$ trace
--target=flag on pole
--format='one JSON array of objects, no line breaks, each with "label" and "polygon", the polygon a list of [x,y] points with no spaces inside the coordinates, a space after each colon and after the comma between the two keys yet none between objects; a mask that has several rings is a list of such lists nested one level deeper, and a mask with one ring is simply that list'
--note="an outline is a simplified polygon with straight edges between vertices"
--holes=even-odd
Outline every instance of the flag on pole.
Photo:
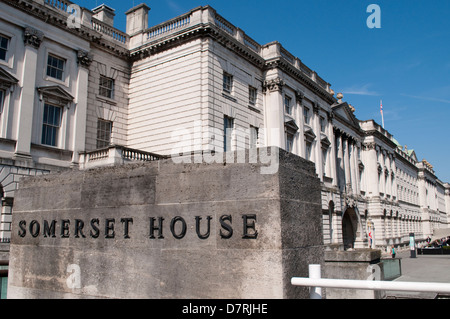
[{"label": "flag on pole", "polygon": [[384,122],[384,117],[383,108],[382,99],[380,102],[380,111],[382,118],[382,124],[383,128],[385,127]]}]

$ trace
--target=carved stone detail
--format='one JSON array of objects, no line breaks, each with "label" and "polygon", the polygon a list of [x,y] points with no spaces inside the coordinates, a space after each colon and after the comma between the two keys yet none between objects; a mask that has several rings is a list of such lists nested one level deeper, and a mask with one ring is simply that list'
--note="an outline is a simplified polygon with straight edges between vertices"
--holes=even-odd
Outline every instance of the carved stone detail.
[{"label": "carved stone detail", "polygon": [[304,93],[300,91],[296,91],[295,95],[296,97],[297,102],[301,104],[304,98],[305,98],[305,94]]},{"label": "carved stone detail", "polygon": [[89,52],[83,50],[79,50],[77,53],[77,61],[79,65],[84,67],[89,68],[93,60],[92,56],[89,53]]},{"label": "carved stone detail", "polygon": [[264,82],[264,90],[266,91],[273,92],[277,91],[281,92],[285,83],[282,79],[278,78],[270,80]]},{"label": "carved stone detail", "polygon": [[41,44],[44,37],[44,33],[36,29],[30,27],[26,27],[24,33],[24,41],[25,45],[29,45],[37,49],[39,48]]}]

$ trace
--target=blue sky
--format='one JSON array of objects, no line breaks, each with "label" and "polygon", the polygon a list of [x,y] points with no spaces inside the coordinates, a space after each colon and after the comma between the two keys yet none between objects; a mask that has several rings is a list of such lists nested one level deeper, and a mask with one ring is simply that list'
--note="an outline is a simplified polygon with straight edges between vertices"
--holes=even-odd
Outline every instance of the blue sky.
[{"label": "blue sky", "polygon": [[[260,44],[277,41],[332,85],[334,92],[343,92],[345,100],[356,108],[356,117],[361,120],[374,119],[381,125],[380,100],[383,100],[385,127],[401,144],[415,150],[419,160],[426,159],[432,164],[438,177],[444,182],[450,182],[450,149],[449,145],[450,131],[450,0],[425,1],[421,0],[300,0],[293,1],[243,0],[153,0],[145,1],[150,8],[149,25],[155,25],[202,5],[210,5],[229,21],[239,27]],[[104,0],[77,0],[77,4],[91,9],[103,2],[116,10],[115,27],[125,31],[125,11],[133,7],[133,1]],[[366,22],[370,14],[366,12],[369,4],[378,4],[381,9],[381,29],[368,29]],[[144,1],[135,0],[134,6]]]}]

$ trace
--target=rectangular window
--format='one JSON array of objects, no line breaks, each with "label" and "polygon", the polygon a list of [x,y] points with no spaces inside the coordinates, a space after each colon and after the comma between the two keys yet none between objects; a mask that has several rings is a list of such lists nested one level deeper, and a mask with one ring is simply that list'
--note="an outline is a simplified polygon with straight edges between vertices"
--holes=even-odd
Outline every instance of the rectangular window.
[{"label": "rectangular window", "polygon": [[291,104],[292,100],[289,96],[285,96],[284,103],[284,105],[285,113],[289,115],[292,115],[292,108]]},{"label": "rectangular window", "polygon": [[305,157],[307,160],[311,160],[312,154],[312,143],[308,142],[306,142],[306,152]]},{"label": "rectangular window", "polygon": [[62,81],[63,79],[64,72],[65,60],[51,55],[48,55],[47,70],[47,76],[57,79]]},{"label": "rectangular window", "polygon": [[99,95],[112,99],[114,98],[114,81],[113,79],[102,76],[100,76],[99,93]]},{"label": "rectangular window", "polygon": [[110,146],[111,141],[112,123],[111,121],[101,120],[103,119],[98,119],[97,130],[97,149],[105,148],[109,146]]},{"label": "rectangular window", "polygon": [[1,90],[0,91],[0,113],[4,112],[3,111],[4,103],[5,95],[5,91]]},{"label": "rectangular window", "polygon": [[42,139],[41,143],[45,145],[53,146],[57,146],[58,140],[59,131],[61,123],[61,108],[59,107],[47,104],[44,104],[43,126],[42,131]]},{"label": "rectangular window", "polygon": [[327,149],[322,149],[322,156],[323,172],[324,177],[326,174],[327,159],[328,151]]},{"label": "rectangular window", "polygon": [[234,119],[230,117],[226,116],[224,116],[224,152],[228,152],[232,150],[232,135],[234,127]]},{"label": "rectangular window", "polygon": [[0,35],[0,60],[1,60],[5,61],[6,59],[7,52],[9,44],[9,38],[8,38],[4,36]]},{"label": "rectangular window", "polygon": [[325,118],[321,117],[320,118],[320,124],[321,132],[324,133],[325,133],[326,129],[326,123]]},{"label": "rectangular window", "polygon": [[223,90],[226,92],[231,93],[233,84],[233,79],[232,75],[229,74],[224,72],[223,75]]},{"label": "rectangular window", "polygon": [[289,133],[286,133],[286,151],[289,152],[293,152],[294,139],[294,135]]},{"label": "rectangular window", "polygon": [[304,119],[304,123],[309,124],[309,109],[305,107],[304,106],[303,113]]},{"label": "rectangular window", "polygon": [[251,86],[249,86],[249,102],[251,105],[255,105],[257,100],[257,89]]},{"label": "rectangular window", "polygon": [[259,133],[259,129],[257,127],[251,126],[250,127],[250,148],[257,148],[258,142]]}]

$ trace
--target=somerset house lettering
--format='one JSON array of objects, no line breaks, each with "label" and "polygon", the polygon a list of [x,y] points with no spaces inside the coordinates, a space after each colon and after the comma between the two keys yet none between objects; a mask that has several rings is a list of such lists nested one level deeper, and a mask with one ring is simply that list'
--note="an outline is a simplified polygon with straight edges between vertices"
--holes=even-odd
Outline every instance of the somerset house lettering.
[{"label": "somerset house lettering", "polygon": [[[102,237],[106,239],[113,239],[117,238],[130,239],[134,236],[146,236],[150,239],[164,239],[168,236],[181,240],[185,238],[189,228],[195,228],[195,232],[197,237],[202,240],[207,240],[211,235],[211,225],[214,221],[212,216],[196,216],[192,219],[187,219],[178,216],[166,221],[165,217],[148,217],[148,234],[133,234],[133,225],[134,219],[129,217],[117,219],[113,218],[93,218],[89,220],[77,219],[47,220],[37,221],[39,220],[20,220],[18,224],[18,236],[22,238],[28,237],[39,238],[37,237],[50,238],[77,238],[84,239],[88,238],[97,239]],[[242,239],[258,239],[257,220],[257,215],[241,215],[242,219],[240,222],[242,232],[238,235],[231,215],[223,215],[218,219],[219,233],[221,239],[230,239],[234,236],[241,236]]]}]

